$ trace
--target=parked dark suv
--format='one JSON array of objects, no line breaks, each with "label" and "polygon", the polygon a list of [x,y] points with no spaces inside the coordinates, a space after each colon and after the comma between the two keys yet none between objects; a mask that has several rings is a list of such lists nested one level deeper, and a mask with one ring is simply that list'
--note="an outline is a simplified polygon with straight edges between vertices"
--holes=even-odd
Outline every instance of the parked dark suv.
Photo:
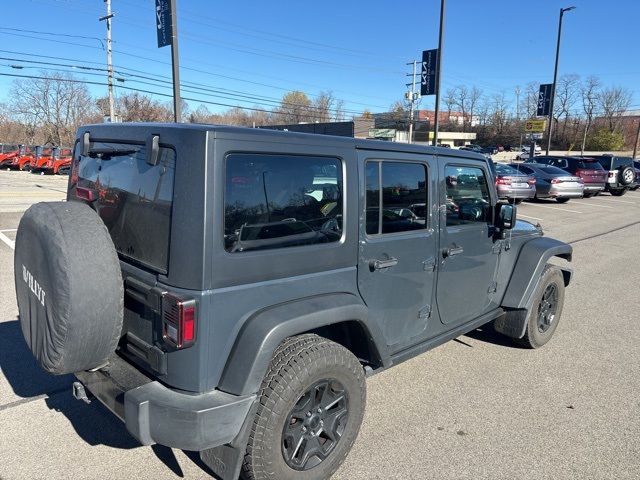
[{"label": "parked dark suv", "polygon": [[584,197],[587,198],[598,194],[604,190],[608,177],[608,173],[600,163],[595,158],[589,157],[549,156],[539,156],[532,159],[528,159],[523,163],[533,163],[549,165],[557,167],[573,175],[581,178],[584,183]]},{"label": "parked dark suv", "polygon": [[242,471],[248,479],[326,479],[338,468],[356,439],[365,409],[366,376],[380,372],[491,321],[498,331],[533,349],[548,343],[560,320],[570,270],[547,263],[553,257],[571,260],[572,246],[542,235],[541,228],[516,219],[516,206],[498,203],[489,163],[482,155],[450,149],[267,130],[184,124],[104,124],[81,127],[74,150],[66,202],[34,204],[21,219],[15,245],[15,280],[22,332],[39,365],[52,374],[75,373],[74,396],[87,402],[93,395],[124,422],[128,431],[144,445],[157,444],[198,452],[205,463],[223,479],[236,479]]},{"label": "parked dark suv", "polygon": [[637,180],[633,160],[631,157],[625,157],[610,155],[594,156],[593,158],[599,162],[608,173],[607,182],[604,189],[615,196],[622,196],[626,191],[635,187]]}]

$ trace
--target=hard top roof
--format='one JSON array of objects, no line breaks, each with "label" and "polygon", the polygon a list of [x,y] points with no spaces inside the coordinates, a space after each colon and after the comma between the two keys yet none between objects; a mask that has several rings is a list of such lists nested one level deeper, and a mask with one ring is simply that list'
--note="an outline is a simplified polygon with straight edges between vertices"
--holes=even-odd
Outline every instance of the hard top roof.
[{"label": "hard top roof", "polygon": [[258,139],[285,142],[290,141],[303,142],[310,145],[327,145],[348,147],[352,146],[357,149],[430,154],[436,154],[441,156],[456,157],[487,162],[486,158],[478,153],[447,148],[394,142],[315,134],[266,129],[223,125],[188,123],[102,123],[88,125],[80,127],[78,131],[78,137],[85,131],[96,132],[101,137],[109,131],[120,130],[118,137],[121,137],[122,130],[143,131],[148,134],[155,130],[184,130],[208,132],[212,132],[216,138],[241,136],[254,137]]}]

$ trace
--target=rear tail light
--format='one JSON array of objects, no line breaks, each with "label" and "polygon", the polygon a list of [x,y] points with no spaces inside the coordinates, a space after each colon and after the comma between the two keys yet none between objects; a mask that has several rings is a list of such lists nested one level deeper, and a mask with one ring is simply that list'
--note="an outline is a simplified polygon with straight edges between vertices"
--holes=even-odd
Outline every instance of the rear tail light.
[{"label": "rear tail light", "polygon": [[496,180],[496,185],[511,185],[511,179],[507,178],[499,177]]},{"label": "rear tail light", "polygon": [[608,173],[608,177],[610,178],[614,178],[615,176],[615,172],[613,171],[609,171]]},{"label": "rear tail light", "polygon": [[562,180],[557,178],[553,178],[551,181],[552,184],[556,184],[561,183],[564,181]]},{"label": "rear tail light", "polygon": [[87,201],[92,202],[94,199],[94,194],[93,190],[86,188],[81,187],[77,187],[76,190],[76,196],[81,199]]},{"label": "rear tail light", "polygon": [[196,300],[182,298],[169,293],[164,293],[162,301],[162,332],[164,341],[168,344],[178,349],[186,348],[194,344],[196,339],[196,323],[197,319],[196,304]]},{"label": "rear tail light", "polygon": [[530,185],[535,185],[536,183],[536,179],[532,177],[528,179],[527,182]]}]

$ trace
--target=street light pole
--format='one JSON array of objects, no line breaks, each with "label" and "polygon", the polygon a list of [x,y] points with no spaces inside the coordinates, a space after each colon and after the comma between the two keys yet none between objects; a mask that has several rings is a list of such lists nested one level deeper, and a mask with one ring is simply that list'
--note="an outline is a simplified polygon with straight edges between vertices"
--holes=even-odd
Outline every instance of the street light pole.
[{"label": "street light pole", "polygon": [[546,155],[549,155],[551,140],[553,113],[557,78],[557,74],[561,39],[562,23],[564,12],[572,10],[576,8],[574,5],[570,7],[560,9],[558,32],[556,54],[555,60],[554,73],[549,109],[549,120],[547,130],[547,144]]},{"label": "street light pole", "polygon": [[637,123],[638,123],[638,127],[637,127],[634,145],[633,154],[633,159],[635,159],[636,158],[638,143],[640,136],[640,118],[638,118]]},{"label": "street light pole", "polygon": [[439,37],[437,61],[436,72],[436,89],[435,108],[434,131],[433,146],[437,146],[438,142],[439,120],[440,93],[441,83],[441,71],[443,51],[444,24],[445,14],[445,8],[446,0],[441,0],[440,20],[439,29]]},{"label": "street light pole", "polygon": [[182,120],[181,116],[182,112],[182,104],[180,92],[179,60],[178,40],[177,23],[177,15],[176,0],[170,0],[172,35],[171,49],[172,59],[173,98],[174,108],[174,122],[179,124]]}]

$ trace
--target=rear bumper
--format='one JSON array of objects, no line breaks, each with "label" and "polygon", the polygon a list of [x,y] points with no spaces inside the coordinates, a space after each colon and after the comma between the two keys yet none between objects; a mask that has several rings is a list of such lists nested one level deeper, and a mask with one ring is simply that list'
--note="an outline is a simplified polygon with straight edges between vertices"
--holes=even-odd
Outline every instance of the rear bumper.
[{"label": "rear bumper", "polygon": [[589,193],[599,192],[604,190],[605,186],[605,183],[585,183],[584,186],[584,192]]},{"label": "rear bumper", "polygon": [[93,372],[79,372],[75,374],[78,379],[88,390],[125,423],[127,429],[142,445],[151,445],[155,443],[185,450],[198,451],[230,443],[238,434],[256,397],[255,395],[237,396],[215,390],[201,394],[188,393],[171,389],[139,372],[135,367],[119,357],[114,356],[108,368]]},{"label": "rear bumper", "polygon": [[511,188],[504,186],[498,186],[497,191],[499,198],[508,198],[523,199],[534,198],[536,191],[535,186],[525,189],[519,189]]},{"label": "rear bumper", "polygon": [[583,187],[577,188],[554,188],[552,187],[549,192],[549,196],[555,198],[559,197],[562,198],[579,198],[583,196]]}]

